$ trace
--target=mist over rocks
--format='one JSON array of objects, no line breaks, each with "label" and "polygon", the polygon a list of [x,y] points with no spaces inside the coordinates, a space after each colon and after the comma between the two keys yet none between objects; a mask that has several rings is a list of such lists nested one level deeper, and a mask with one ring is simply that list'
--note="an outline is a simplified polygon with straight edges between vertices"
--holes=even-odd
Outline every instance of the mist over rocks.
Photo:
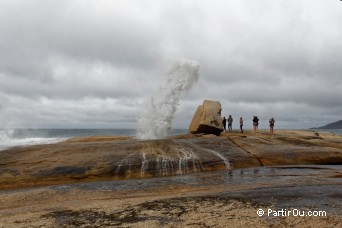
[{"label": "mist over rocks", "polygon": [[195,134],[199,133],[212,134],[218,135],[223,131],[223,127],[221,113],[222,110],[220,102],[216,101],[206,100],[204,100],[203,104],[199,106],[198,107],[193,117],[189,127],[189,133]]}]

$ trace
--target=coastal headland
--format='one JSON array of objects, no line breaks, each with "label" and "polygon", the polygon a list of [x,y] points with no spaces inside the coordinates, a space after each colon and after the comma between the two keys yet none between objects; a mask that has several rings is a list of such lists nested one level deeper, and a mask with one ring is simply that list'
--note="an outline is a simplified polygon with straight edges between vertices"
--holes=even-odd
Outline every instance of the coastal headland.
[{"label": "coastal headland", "polygon": [[223,132],[219,136],[202,134],[195,135],[191,134],[179,135],[157,140],[138,140],[130,137],[120,136],[105,136],[74,138],[59,143],[53,144],[11,148],[0,153],[0,189],[11,189],[89,181],[127,179],[177,175],[195,172],[222,170],[267,166],[313,164],[327,165],[342,164],[342,137],[329,133],[316,133],[312,131],[287,131],[283,130],[272,136],[266,132],[253,133],[249,132],[242,134],[237,132],[233,133]]},{"label": "coastal headland", "polygon": [[[51,226],[71,226],[174,227],[211,227],[248,226],[255,223],[257,227],[288,226],[300,226],[304,224],[321,225],[327,227],[335,227],[341,223],[342,207],[341,177],[342,151],[342,136],[324,132],[288,130],[278,130],[274,136],[265,131],[254,133],[224,132],[219,135],[197,134],[178,135],[158,140],[140,140],[129,137],[105,136],[74,138],[54,144],[10,148],[0,152],[0,227]],[[295,208],[303,210],[315,209],[325,210],[328,215],[323,217],[258,217],[255,210],[262,208],[266,210],[270,207],[277,208]]]}]

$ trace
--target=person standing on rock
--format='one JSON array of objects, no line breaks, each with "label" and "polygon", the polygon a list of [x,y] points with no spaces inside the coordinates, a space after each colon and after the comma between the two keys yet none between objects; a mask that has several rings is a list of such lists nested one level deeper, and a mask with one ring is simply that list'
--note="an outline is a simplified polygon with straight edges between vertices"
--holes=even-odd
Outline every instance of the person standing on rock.
[{"label": "person standing on rock", "polygon": [[274,125],[275,121],[273,117],[269,120],[269,122],[270,126],[269,124],[270,128],[270,134],[273,134],[274,132]]},{"label": "person standing on rock", "polygon": [[228,131],[231,132],[232,130],[232,125],[233,119],[231,115],[229,115],[228,120]]},{"label": "person standing on rock", "polygon": [[227,118],[223,117],[222,124],[223,124],[224,132],[226,131],[226,119]]},{"label": "person standing on rock", "polygon": [[258,131],[258,126],[259,120],[257,116],[254,116],[253,119],[253,125],[254,133]]},{"label": "person standing on rock", "polygon": [[242,134],[243,132],[243,119],[244,118],[240,117],[240,128]]}]

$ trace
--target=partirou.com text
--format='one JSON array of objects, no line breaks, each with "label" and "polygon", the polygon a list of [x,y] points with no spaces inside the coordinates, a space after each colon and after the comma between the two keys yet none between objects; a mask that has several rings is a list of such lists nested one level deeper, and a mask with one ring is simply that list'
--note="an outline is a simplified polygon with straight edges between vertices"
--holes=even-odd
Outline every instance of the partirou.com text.
[{"label": "partirou.com text", "polygon": [[327,215],[326,211],[301,210],[297,209],[277,209],[277,210],[268,208],[270,209],[259,209],[257,210],[257,214],[260,218],[261,216],[276,217],[286,217],[290,216],[301,217],[326,217]]}]

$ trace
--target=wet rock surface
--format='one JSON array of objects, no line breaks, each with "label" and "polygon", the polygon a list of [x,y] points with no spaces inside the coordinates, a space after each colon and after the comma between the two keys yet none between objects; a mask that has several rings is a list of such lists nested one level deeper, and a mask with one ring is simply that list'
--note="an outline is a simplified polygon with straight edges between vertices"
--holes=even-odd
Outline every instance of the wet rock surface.
[{"label": "wet rock surface", "polygon": [[[310,222],[297,219],[281,218],[273,217],[266,219],[259,219],[255,216],[256,212],[259,208],[264,208],[271,207],[270,204],[260,203],[256,204],[245,199],[236,199],[228,197],[216,196],[198,196],[200,197],[176,198],[152,201],[148,201],[143,203],[110,213],[87,210],[73,211],[69,210],[53,212],[43,215],[42,218],[53,219],[58,226],[91,226],[100,227],[104,226],[127,227],[142,227],[146,226],[155,227],[179,227],[183,226],[190,227],[242,227],[257,223],[257,227],[282,226],[294,226],[313,225],[317,227],[323,226],[328,227],[340,226],[341,219],[339,215],[331,215],[324,218],[311,218]],[[273,208],[275,210],[281,210],[281,207]],[[204,220],[201,216],[206,216]]]},{"label": "wet rock surface", "polygon": [[[301,227],[305,226],[318,227],[339,227],[342,220],[342,194],[340,188],[342,180],[335,175],[342,173],[341,166],[315,165],[289,166],[234,169],[229,171],[205,172],[166,177],[82,183],[17,190],[0,191],[0,227],[39,227],[43,226],[52,227],[251,227]],[[267,211],[270,207],[272,210],[295,209],[302,211],[325,211],[327,215],[314,217],[288,216],[265,216],[259,217],[256,212],[259,208]]]},{"label": "wet rock surface", "polygon": [[342,136],[322,132],[318,137],[314,131],[279,131],[274,136],[264,132],[255,134],[248,132],[243,134],[239,133],[221,133],[219,137],[212,135],[180,135],[161,140],[138,140],[127,137],[92,137],[78,138],[55,144],[13,148],[0,152],[0,189],[11,189],[38,186],[89,181],[112,180],[178,175],[195,172],[210,171],[276,165],[316,164],[342,164]]}]

